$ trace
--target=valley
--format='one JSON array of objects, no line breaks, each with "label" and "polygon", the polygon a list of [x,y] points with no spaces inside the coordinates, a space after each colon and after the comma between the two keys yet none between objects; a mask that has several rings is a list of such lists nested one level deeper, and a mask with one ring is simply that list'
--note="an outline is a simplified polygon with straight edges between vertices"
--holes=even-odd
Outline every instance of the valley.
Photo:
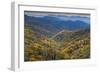
[{"label": "valley", "polygon": [[[82,59],[89,59],[90,57],[90,26],[89,19],[88,17],[76,16],[65,16],[49,15],[45,15],[45,13],[43,17],[42,12],[41,14],[42,16],[29,16],[25,14],[24,17],[24,60],[25,62],[34,61],[40,61],[57,60],[65,60]],[[27,13],[32,13],[30,12],[29,12]]]},{"label": "valley", "polygon": [[40,34],[40,33],[35,32],[30,28],[32,27],[26,26],[25,27],[25,37],[24,35],[25,41],[25,47],[24,51],[25,61],[33,61],[48,60],[54,60],[69,59],[83,59],[90,58],[90,44],[89,29],[80,30],[75,32],[62,30],[63,31],[59,32],[52,37],[50,38]]}]

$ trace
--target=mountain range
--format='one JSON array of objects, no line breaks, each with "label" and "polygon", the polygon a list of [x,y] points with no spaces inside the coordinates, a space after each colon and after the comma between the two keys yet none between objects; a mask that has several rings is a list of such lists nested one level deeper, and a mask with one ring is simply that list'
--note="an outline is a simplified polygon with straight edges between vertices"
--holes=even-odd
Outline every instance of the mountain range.
[{"label": "mountain range", "polygon": [[73,31],[86,28],[90,27],[90,24],[85,22],[85,21],[78,20],[74,21],[70,20],[64,21],[66,20],[60,20],[62,19],[55,17],[57,16],[51,16],[37,17],[32,16],[24,15],[25,25],[29,25],[30,26],[35,30],[39,32],[45,32],[45,34],[48,34],[53,33],[51,34],[55,33],[54,34],[63,30],[63,29]]},{"label": "mountain range", "polygon": [[[71,59],[85,59],[90,58],[90,25],[89,21],[83,20],[83,18],[81,19],[75,20],[77,19],[68,19],[67,16],[63,17],[53,16],[47,15],[49,16],[41,16],[43,17],[36,16],[32,16],[24,15],[24,60],[25,62],[29,61],[33,61],[50,60],[54,60]],[[71,18],[73,18],[72,16]]]}]

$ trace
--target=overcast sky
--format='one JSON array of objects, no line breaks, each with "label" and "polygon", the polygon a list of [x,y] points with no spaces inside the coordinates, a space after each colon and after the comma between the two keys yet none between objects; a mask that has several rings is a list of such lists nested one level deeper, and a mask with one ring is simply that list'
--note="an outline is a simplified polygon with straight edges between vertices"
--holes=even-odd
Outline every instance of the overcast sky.
[{"label": "overcast sky", "polygon": [[86,14],[74,13],[56,13],[52,12],[54,13],[50,12],[40,12],[28,11],[24,11],[25,14],[29,16],[41,16],[54,15],[59,15],[57,14],[61,15],[74,16],[80,16],[89,17],[90,15],[91,14]]}]

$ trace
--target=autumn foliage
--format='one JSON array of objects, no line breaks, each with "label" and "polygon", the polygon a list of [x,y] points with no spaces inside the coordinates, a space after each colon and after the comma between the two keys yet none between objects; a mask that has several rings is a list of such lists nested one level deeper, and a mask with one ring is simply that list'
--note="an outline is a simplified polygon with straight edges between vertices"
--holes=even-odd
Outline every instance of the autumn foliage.
[{"label": "autumn foliage", "polygon": [[[66,33],[62,33],[58,35],[55,38],[51,39],[53,38],[49,38],[45,36],[43,36],[43,35],[33,31],[32,29],[31,31],[31,27],[25,26],[24,31],[24,61],[36,61],[51,60],[58,60],[67,59],[65,60],[69,59],[67,60],[72,59],[85,59],[90,58],[90,37],[89,32],[83,30],[81,31]],[[61,35],[64,37],[70,37],[68,38],[62,38]],[[69,35],[71,36],[68,36]]]}]

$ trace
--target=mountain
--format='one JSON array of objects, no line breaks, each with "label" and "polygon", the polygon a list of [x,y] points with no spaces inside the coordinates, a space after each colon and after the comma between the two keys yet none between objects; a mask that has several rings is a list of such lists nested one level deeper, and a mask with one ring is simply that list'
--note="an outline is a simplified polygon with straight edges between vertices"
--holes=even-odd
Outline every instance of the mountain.
[{"label": "mountain", "polygon": [[73,31],[63,30],[59,32],[52,36],[52,40],[53,39],[57,41],[61,41],[59,42],[63,41],[61,42],[68,41],[79,38],[80,37],[89,36],[90,32],[90,28],[86,28],[84,29]]},{"label": "mountain", "polygon": [[49,60],[56,60],[69,59],[67,60],[74,59],[83,59],[90,58],[90,31],[89,33],[90,29],[89,28],[80,30],[74,31],[63,30],[57,33],[50,38],[46,37],[47,36],[42,35],[38,32],[32,30],[31,27],[30,27],[26,25],[24,29],[24,39],[25,37],[24,42],[25,47],[24,50],[24,60],[25,62],[30,61],[34,61]]},{"label": "mountain", "polygon": [[25,62],[32,61],[36,61],[53,60],[62,60],[67,59],[65,60],[78,59],[85,59],[90,58],[90,24],[86,23],[85,20],[61,20],[63,19],[56,16],[45,16],[41,17],[29,16],[25,15],[24,18],[25,21],[23,22],[25,23],[24,28],[24,60]]},{"label": "mountain", "polygon": [[57,32],[62,28],[58,28],[54,26],[52,26],[54,25],[49,22],[41,18],[38,18],[25,15],[25,22],[24,22],[26,26],[30,26],[32,30],[38,32],[47,36],[48,35],[56,34],[54,33]]},{"label": "mountain", "polygon": [[[55,39],[55,38],[60,40],[61,39],[59,38],[64,39],[64,37],[69,38],[67,37],[68,35],[74,32],[67,30],[63,30],[59,32],[52,36],[51,39]],[[66,35],[67,35],[67,36],[66,36]]]},{"label": "mountain", "polygon": [[[41,19],[44,19],[41,21],[47,22],[54,26],[55,27],[69,30],[75,30],[84,28],[89,27],[89,23],[85,20],[83,22],[82,18],[78,19],[79,20],[75,20],[75,18],[76,17],[76,19],[79,18],[79,17],[75,16],[70,16],[70,19],[68,20],[69,17],[67,16],[62,16],[65,17],[61,19],[61,17],[59,16],[45,16]],[[74,20],[72,19],[73,17],[74,19]],[[85,17],[84,19],[86,19]]]},{"label": "mountain", "polygon": [[[54,34],[64,29],[67,30],[71,30],[72,31],[80,29],[84,29],[85,28],[90,27],[90,25],[83,21],[79,20],[74,21],[70,20],[66,21],[62,20],[61,19],[56,17],[57,16],[46,16],[42,17],[38,18],[40,17],[29,16],[25,15],[24,17],[25,23],[25,25],[29,25],[29,26],[33,27],[33,31],[34,29],[38,29],[36,30],[39,31],[41,30],[42,32],[46,32],[45,34],[52,34],[50,33]],[[47,32],[45,31],[49,31]]]}]

